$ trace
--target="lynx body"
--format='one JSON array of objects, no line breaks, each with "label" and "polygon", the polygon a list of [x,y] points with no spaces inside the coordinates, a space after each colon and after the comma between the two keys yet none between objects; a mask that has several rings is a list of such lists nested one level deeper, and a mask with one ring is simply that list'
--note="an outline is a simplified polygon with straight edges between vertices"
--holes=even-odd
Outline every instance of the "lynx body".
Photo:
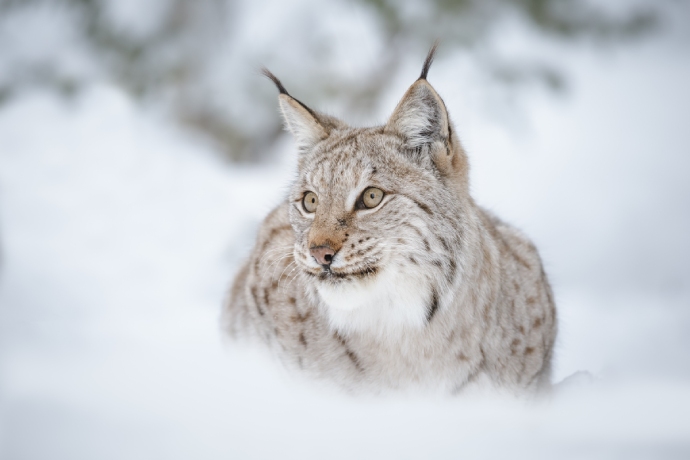
[{"label": "lynx body", "polygon": [[535,246],[520,232],[476,205],[469,193],[467,157],[455,133],[443,102],[426,78],[435,48],[431,49],[420,77],[407,91],[385,126],[353,129],[338,119],[315,112],[289,95],[274,75],[264,72],[278,85],[280,106],[288,129],[295,137],[299,151],[298,175],[286,200],[267,216],[260,228],[255,248],[235,279],[223,315],[224,327],[232,337],[255,338],[273,348],[288,366],[334,382],[349,390],[377,391],[418,387],[433,388],[455,393],[477,383],[518,392],[532,392],[549,386],[552,351],[556,333],[556,316],[552,293]]}]

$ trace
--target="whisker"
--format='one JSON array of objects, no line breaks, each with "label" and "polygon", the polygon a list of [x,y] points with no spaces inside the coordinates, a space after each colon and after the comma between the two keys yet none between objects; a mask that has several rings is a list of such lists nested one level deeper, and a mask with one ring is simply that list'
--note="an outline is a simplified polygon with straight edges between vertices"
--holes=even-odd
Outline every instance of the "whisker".
[{"label": "whisker", "polygon": [[266,265],[261,269],[261,274],[266,274],[279,265],[282,261],[291,257],[291,254],[284,254],[274,260],[272,260]]},{"label": "whisker", "polygon": [[288,253],[293,251],[293,247],[284,247],[280,247],[272,248],[265,252],[261,257],[259,263],[264,263],[265,259],[279,252],[284,253]]},{"label": "whisker", "polygon": [[288,268],[293,264],[297,264],[298,263],[293,260],[292,262],[285,267],[278,278],[278,281],[279,283],[283,276],[283,275]]},{"label": "whisker", "polygon": [[290,277],[294,271],[299,269],[299,266],[297,265],[289,272],[286,278],[290,278],[288,282],[284,287],[284,288],[287,292],[288,289],[291,285],[294,280],[298,277],[299,273],[299,271],[296,272],[294,276]]}]

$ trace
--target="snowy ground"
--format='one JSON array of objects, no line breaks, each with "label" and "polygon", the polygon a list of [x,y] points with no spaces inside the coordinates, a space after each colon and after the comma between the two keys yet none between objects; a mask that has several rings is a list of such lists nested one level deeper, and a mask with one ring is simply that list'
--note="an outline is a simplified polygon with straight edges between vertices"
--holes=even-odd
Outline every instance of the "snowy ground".
[{"label": "snowy ground", "polygon": [[260,351],[224,346],[217,322],[223,295],[239,260],[247,253],[260,218],[280,199],[294,169],[288,138],[276,164],[262,167],[231,167],[217,159],[204,143],[181,134],[151,111],[141,109],[115,88],[97,85],[70,102],[39,92],[14,101],[0,112],[0,411],[0,459],[421,458],[690,458],[690,247],[690,186],[687,180],[689,157],[690,60],[683,53],[652,48],[597,58],[573,57],[576,91],[570,99],[555,101],[536,96],[527,106],[524,127],[503,128],[475,112],[453,80],[451,64],[435,67],[432,80],[445,98],[471,155],[474,189],[479,201],[526,230],[536,240],[553,280],[560,316],[555,380],[586,368],[596,379],[563,390],[550,403],[532,404],[495,397],[474,399],[394,395],[378,398],[350,398],[286,374],[278,364]]}]

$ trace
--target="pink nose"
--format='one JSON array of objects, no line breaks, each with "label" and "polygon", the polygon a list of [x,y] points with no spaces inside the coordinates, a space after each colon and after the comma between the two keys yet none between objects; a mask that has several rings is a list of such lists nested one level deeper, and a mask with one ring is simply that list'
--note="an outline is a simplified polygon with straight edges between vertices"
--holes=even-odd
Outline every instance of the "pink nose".
[{"label": "pink nose", "polygon": [[328,266],[331,264],[335,251],[328,246],[320,246],[316,247],[310,248],[310,252],[317,262],[319,264],[323,266]]}]

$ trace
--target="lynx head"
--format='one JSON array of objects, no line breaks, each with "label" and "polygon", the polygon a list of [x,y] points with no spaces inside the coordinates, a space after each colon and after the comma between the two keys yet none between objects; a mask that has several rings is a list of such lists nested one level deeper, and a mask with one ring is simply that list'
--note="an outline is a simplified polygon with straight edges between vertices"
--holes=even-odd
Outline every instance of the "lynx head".
[{"label": "lynx head", "polygon": [[299,151],[298,176],[289,194],[289,216],[296,235],[294,256],[305,276],[313,284],[334,328],[346,332],[376,329],[383,332],[408,327],[420,327],[431,320],[462,271],[460,258],[463,212],[468,203],[467,158],[455,135],[443,101],[426,79],[435,51],[435,45],[428,54],[420,77],[407,91],[384,126],[365,128],[354,128],[337,119],[315,111],[289,95],[278,79],[268,71],[263,72],[278,86],[280,107],[287,128],[295,137]]}]

